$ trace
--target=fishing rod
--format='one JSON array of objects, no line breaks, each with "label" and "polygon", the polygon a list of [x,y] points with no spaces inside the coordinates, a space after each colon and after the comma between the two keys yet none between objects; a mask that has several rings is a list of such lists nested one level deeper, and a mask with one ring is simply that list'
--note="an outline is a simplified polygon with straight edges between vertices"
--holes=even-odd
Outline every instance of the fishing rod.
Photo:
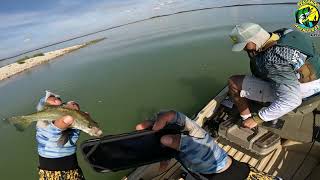
[{"label": "fishing rod", "polygon": [[256,3],[238,4],[232,5],[218,6],[202,8],[181,11],[160,15],[154,16],[147,18],[139,20],[134,21],[127,23],[106,28],[89,33],[78,36],[61,41],[30,50],[25,51],[11,56],[0,59],[0,61],[3,61],[18,57],[19,56],[32,52],[39,50],[56,45],[63,43],[81,38],[92,35],[100,33],[106,31],[126,26],[154,19],[164,17],[180,14],[192,12],[209,10],[214,9],[229,8],[234,7],[253,6],[257,6],[276,5],[295,5],[298,3],[290,2],[281,2],[277,3]]}]

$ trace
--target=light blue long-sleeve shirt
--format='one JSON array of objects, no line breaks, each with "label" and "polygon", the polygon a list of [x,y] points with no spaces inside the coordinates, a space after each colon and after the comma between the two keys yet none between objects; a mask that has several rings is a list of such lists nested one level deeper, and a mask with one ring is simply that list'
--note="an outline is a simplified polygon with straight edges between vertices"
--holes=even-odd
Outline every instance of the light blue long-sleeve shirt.
[{"label": "light blue long-sleeve shirt", "polygon": [[[76,142],[78,139],[80,134],[80,130],[76,129],[68,129],[67,132],[68,132],[67,136],[68,140],[66,144],[62,145],[58,143],[65,130],[60,129],[57,127],[51,122],[38,122],[36,128],[36,137],[38,154],[43,157],[48,158],[59,158],[71,155],[75,153],[76,151]],[[37,111],[41,111],[45,105],[45,97],[44,97],[39,100],[39,102],[37,106]]]}]

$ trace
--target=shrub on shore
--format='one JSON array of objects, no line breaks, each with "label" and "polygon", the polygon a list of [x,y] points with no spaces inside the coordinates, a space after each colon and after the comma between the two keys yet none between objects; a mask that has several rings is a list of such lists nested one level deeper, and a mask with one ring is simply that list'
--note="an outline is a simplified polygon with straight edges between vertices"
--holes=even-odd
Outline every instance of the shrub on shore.
[{"label": "shrub on shore", "polygon": [[25,63],[25,59],[26,61],[27,59],[36,57],[40,56],[44,56],[44,53],[37,53],[33,55],[29,57],[30,56],[26,56],[17,60],[16,63],[20,64],[24,64]]},{"label": "shrub on shore", "polygon": [[22,58],[17,60],[17,63],[20,64],[24,64],[26,62],[24,61],[30,58],[27,56],[26,56]]},{"label": "shrub on shore", "polygon": [[44,53],[37,53],[32,56],[33,57],[44,56]]},{"label": "shrub on shore", "polygon": [[87,45],[89,45],[97,43],[106,39],[108,38],[104,37],[102,38],[101,38],[93,40],[90,41],[85,43]]}]

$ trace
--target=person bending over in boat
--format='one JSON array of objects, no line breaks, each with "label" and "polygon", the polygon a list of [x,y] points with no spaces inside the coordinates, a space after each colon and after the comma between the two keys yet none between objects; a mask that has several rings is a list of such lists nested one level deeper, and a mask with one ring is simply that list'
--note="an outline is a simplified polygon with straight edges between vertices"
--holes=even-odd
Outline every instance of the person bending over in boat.
[{"label": "person bending over in boat", "polygon": [[[54,180],[58,179],[65,180],[83,180],[85,179],[81,169],[78,165],[76,154],[76,142],[78,139],[80,134],[80,130],[74,129],[67,129],[73,122],[73,118],[70,116],[66,116],[54,121],[54,123],[46,123],[42,121],[38,121],[36,127],[36,137],[38,149],[39,159],[39,180]],[[59,106],[63,104],[59,96],[53,93],[46,91],[45,97],[41,98],[37,106],[37,111],[41,111],[47,103],[49,105]],[[69,138],[68,142],[64,146],[59,146],[58,142],[60,138],[64,133],[68,134]],[[63,106],[65,107],[78,110],[81,109],[79,105],[73,101],[69,101]]]},{"label": "person bending over in boat", "polygon": [[280,178],[271,176],[257,170],[246,163],[238,162],[228,155],[223,149],[219,147],[209,133],[207,132],[198,125],[182,113],[171,110],[172,111],[158,112],[153,121],[145,121],[136,126],[136,130],[141,130],[146,129],[152,126],[153,130],[159,130],[163,128],[168,124],[176,124],[182,127],[189,134],[175,135],[166,135],[161,138],[161,143],[166,146],[175,149],[179,151],[177,159],[183,166],[193,173],[197,173],[211,180],[224,180],[228,179],[237,180],[255,180],[259,179],[270,180],[279,180]]},{"label": "person bending over in boat", "polygon": [[[310,96],[320,91],[320,58],[311,40],[306,34],[290,29],[281,29],[274,32],[270,33],[257,24],[251,23],[243,23],[234,27],[230,35],[233,43],[232,51],[238,51],[245,50],[250,58],[250,66],[252,75],[234,75],[230,77],[228,81],[229,87],[229,93],[237,107],[243,120],[243,125],[248,128],[253,128],[262,122],[275,120],[298,107],[301,103],[302,99]],[[262,108],[257,114],[252,116],[246,99],[262,102],[271,102],[270,106]]]}]

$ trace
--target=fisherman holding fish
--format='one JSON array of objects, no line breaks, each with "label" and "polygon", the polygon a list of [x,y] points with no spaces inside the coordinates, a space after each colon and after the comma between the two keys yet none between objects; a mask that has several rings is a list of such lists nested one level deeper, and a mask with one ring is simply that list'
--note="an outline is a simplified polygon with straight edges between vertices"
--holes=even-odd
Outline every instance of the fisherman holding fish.
[{"label": "fisherman holding fish", "polygon": [[[76,143],[78,139],[80,134],[80,130],[76,129],[68,129],[74,120],[72,116],[66,115],[52,122],[38,121],[36,129],[36,139],[38,144],[39,162],[39,180],[61,179],[80,180],[85,179],[81,169],[78,164],[76,154]],[[44,109],[45,105],[49,105],[58,106],[62,105],[62,101],[59,96],[53,93],[46,91],[45,97],[41,98],[37,106],[37,110],[40,111]],[[65,104],[65,107],[76,110],[80,110],[80,106],[72,102]],[[66,139],[67,137],[68,142],[63,145],[59,145],[59,140],[65,133],[66,131],[67,133]]]},{"label": "fisherman holding fish", "polygon": [[39,172],[40,180],[54,180],[58,179],[65,180],[81,180],[85,179],[83,174],[78,164],[76,154],[76,143],[80,134],[80,130],[92,136],[98,137],[102,135],[102,131],[99,129],[98,124],[94,121],[92,119],[87,112],[80,111],[80,105],[73,101],[70,101],[66,103],[62,103],[60,96],[51,92],[47,91],[46,92],[45,96],[41,98],[36,108],[38,112],[27,115],[13,117],[9,118],[9,122],[13,124],[17,129],[22,131],[26,128],[33,122],[37,122],[36,129],[36,139],[38,147],[37,146],[39,157]]}]

